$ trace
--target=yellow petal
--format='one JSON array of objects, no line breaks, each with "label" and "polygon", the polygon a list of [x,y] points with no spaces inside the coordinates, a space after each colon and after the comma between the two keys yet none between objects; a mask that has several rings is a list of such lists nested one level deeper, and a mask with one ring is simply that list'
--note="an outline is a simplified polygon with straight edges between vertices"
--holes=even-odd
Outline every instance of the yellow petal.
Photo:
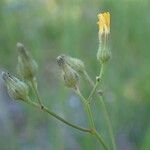
[{"label": "yellow petal", "polygon": [[110,31],[110,13],[109,12],[106,12],[98,14],[98,20],[99,30],[101,34],[106,33],[107,35]]}]

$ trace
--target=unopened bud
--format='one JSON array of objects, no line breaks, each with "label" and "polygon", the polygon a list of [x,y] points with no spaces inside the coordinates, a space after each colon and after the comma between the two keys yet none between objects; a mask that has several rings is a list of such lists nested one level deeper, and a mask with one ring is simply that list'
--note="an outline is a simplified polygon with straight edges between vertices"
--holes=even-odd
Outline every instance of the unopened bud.
[{"label": "unopened bud", "polygon": [[13,76],[8,73],[4,72],[2,72],[2,77],[5,82],[8,92],[8,93],[10,96],[12,98],[16,100],[21,100],[25,101],[28,100],[28,87],[25,83],[21,81],[17,78]]},{"label": "unopened bud", "polygon": [[111,53],[110,50],[103,48],[105,49],[101,49],[101,47],[100,47],[97,53],[97,58],[100,62],[101,63],[103,64],[107,62],[107,60],[108,62],[111,57]]},{"label": "unopened bud", "polygon": [[62,75],[66,86],[70,88],[76,89],[78,84],[79,78],[79,76],[75,70],[68,65],[65,61],[64,57],[60,56],[57,57],[57,62],[58,64],[62,70]]},{"label": "unopened bud", "polygon": [[34,78],[36,75],[38,68],[38,66],[34,59],[33,60],[29,53],[25,48],[23,44],[19,43],[17,43],[18,53],[19,53],[18,58],[18,64],[17,69],[18,73],[21,77],[22,78],[26,80],[30,80]]},{"label": "unopened bud", "polygon": [[69,57],[71,56],[62,55],[62,58],[63,56],[67,64],[73,68],[73,69],[79,73],[84,73],[85,69],[85,66],[83,61],[77,58]]}]

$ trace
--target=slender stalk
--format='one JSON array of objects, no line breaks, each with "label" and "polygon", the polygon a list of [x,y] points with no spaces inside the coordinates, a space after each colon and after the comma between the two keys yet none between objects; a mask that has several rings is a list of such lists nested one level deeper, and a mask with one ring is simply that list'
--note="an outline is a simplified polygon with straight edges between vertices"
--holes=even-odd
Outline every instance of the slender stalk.
[{"label": "slender stalk", "polygon": [[29,100],[25,102],[33,106],[34,107],[38,108],[42,110],[42,111],[47,113],[55,118],[69,126],[70,126],[78,130],[92,134],[90,133],[92,133],[91,129],[83,128],[69,122],[64,119],[55,113],[49,110],[47,107],[43,106],[42,109],[41,108],[41,106],[37,103],[34,102],[30,100]]},{"label": "slender stalk", "polygon": [[[113,150],[116,150],[117,149],[116,146],[114,135],[111,123],[107,109],[105,103],[103,99],[103,97],[101,94],[99,97],[101,100],[102,106],[104,110],[104,114],[107,122],[109,134],[110,136],[113,148]],[[90,100],[96,91],[97,87],[98,87],[99,83],[97,80],[95,84],[93,87],[93,89],[89,97],[88,98],[88,102],[92,102]],[[99,79],[101,79],[103,75],[104,71],[104,65],[102,65],[99,77]]]},{"label": "slender stalk", "polygon": [[100,73],[96,80],[96,82],[91,93],[90,94],[87,100],[90,101],[90,100],[96,91],[97,88],[102,77],[104,70],[104,65],[102,65],[101,68]]},{"label": "slender stalk", "polygon": [[113,150],[116,150],[117,149],[116,146],[114,135],[111,123],[109,115],[104,101],[103,96],[100,96],[102,106],[104,110],[104,113],[107,123],[110,136],[112,142]]},{"label": "slender stalk", "polygon": [[86,71],[84,71],[84,74],[85,78],[89,83],[92,88],[94,85],[94,83]]},{"label": "slender stalk", "polygon": [[95,127],[94,121],[91,109],[89,103],[84,104],[86,105],[87,112],[90,119],[90,123],[92,128],[96,128]]},{"label": "slender stalk", "polygon": [[34,79],[33,79],[29,82],[31,82],[31,86],[32,86],[34,92],[39,104],[41,107],[42,108],[43,107],[40,97],[38,93],[37,87]]},{"label": "slender stalk", "polygon": [[100,136],[100,132],[99,134],[94,128],[93,130],[93,134],[103,146],[105,150],[108,150],[108,148],[103,139],[101,135]]},{"label": "slender stalk", "polygon": [[78,87],[76,92],[77,94],[81,99],[82,101],[86,111],[88,115],[89,123],[91,128],[95,128],[94,121],[91,109],[89,104],[82,94],[81,93]]},{"label": "slender stalk", "polygon": [[78,96],[79,94],[79,96],[81,99],[87,112],[89,120],[90,127],[92,128],[92,133],[98,140],[102,145],[105,150],[108,150],[108,148],[104,141],[104,140],[101,135],[97,132],[95,126],[92,113],[90,106],[90,105],[81,93],[78,87],[76,92]]}]

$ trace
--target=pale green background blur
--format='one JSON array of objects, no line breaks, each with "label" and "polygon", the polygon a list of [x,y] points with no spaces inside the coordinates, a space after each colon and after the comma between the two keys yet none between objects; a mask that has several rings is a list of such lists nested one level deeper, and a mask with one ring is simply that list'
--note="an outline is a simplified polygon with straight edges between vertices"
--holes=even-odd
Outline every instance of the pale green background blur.
[{"label": "pale green background blur", "polygon": [[[102,11],[109,11],[111,14],[111,44],[112,58],[108,65],[106,70],[103,84],[103,88],[105,95],[105,100],[111,119],[116,139],[118,150],[150,150],[150,17],[149,13],[150,7],[150,0],[0,0],[0,70],[8,69],[11,73],[16,74],[17,55],[16,42],[22,42],[29,49],[39,65],[39,72],[38,77],[40,93],[45,105],[59,114],[63,117],[79,125],[86,127],[87,121],[78,97],[71,90],[64,87],[63,83],[60,79],[59,69],[56,64],[56,57],[60,54],[64,53],[81,59],[85,62],[87,70],[94,80],[99,71],[100,66],[96,59],[96,55],[98,47],[97,24],[97,14]],[[98,150],[102,149],[96,140],[85,134],[69,127],[61,123],[54,119],[49,118],[49,116],[27,105],[10,100],[3,85],[1,80],[0,93],[0,150]],[[105,139],[110,143],[107,128],[100,103],[96,102],[91,106],[95,114],[96,125],[99,131],[101,131]],[[82,79],[81,84],[85,95],[88,95],[89,89]]]}]

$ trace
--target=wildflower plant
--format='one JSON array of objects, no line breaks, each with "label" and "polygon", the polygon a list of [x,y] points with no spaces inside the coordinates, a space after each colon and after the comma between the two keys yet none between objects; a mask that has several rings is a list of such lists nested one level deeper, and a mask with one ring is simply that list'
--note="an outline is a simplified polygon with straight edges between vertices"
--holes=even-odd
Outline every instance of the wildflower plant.
[{"label": "wildflower plant", "polygon": [[[86,128],[81,127],[64,119],[49,109],[43,104],[38,91],[38,86],[37,82],[36,75],[38,71],[38,66],[36,62],[29,53],[26,49],[23,44],[19,43],[17,44],[18,54],[18,61],[17,70],[19,77],[15,77],[9,73],[5,72],[2,73],[3,81],[4,79],[9,94],[13,99],[22,101],[39,109],[69,126],[80,131],[82,131],[91,135],[96,138],[105,150],[111,149],[116,150],[116,146],[112,128],[108,113],[106,108],[104,99],[102,94],[98,94],[98,88],[103,78],[105,66],[109,60],[111,56],[109,41],[110,29],[110,12],[105,12],[98,14],[98,28],[99,46],[97,54],[97,59],[100,66],[100,72],[96,78],[95,82],[91,79],[87,72],[83,61],[77,58],[75,58],[65,55],[61,55],[56,58],[57,63],[62,73],[62,77],[64,81],[65,86],[72,89],[80,98],[83,104],[83,108],[86,112],[89,123],[88,127]],[[92,112],[91,107],[92,100],[94,95],[95,95],[99,98],[104,110],[104,114],[107,122],[109,134],[112,142],[112,146],[108,145],[106,140],[103,137],[101,132],[97,130],[95,126],[94,117]],[[79,84],[80,76],[83,76],[88,81],[91,88],[92,88],[90,94],[85,98],[81,92]],[[37,102],[33,101],[28,91],[29,91],[30,87],[34,92]]]}]

